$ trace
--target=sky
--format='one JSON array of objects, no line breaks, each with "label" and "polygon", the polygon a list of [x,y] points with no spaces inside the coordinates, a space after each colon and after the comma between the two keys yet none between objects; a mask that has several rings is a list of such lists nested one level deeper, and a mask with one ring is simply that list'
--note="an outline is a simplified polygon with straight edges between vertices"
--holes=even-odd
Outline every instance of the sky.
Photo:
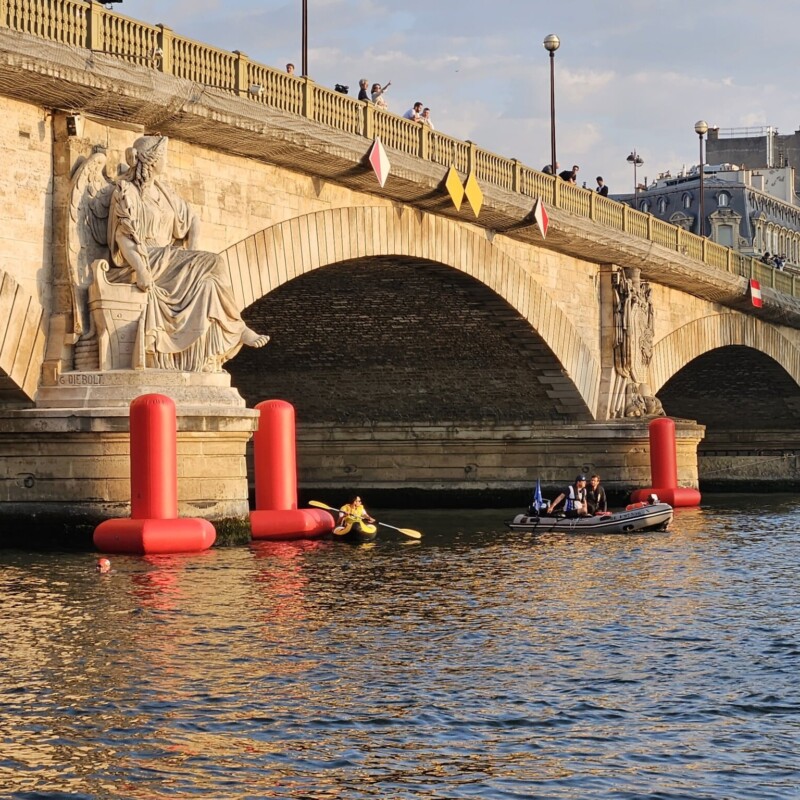
[{"label": "sky", "polygon": [[[392,84],[386,95],[391,111],[402,114],[417,100],[430,107],[435,129],[539,169],[550,161],[550,64],[542,40],[553,32],[562,40],[555,57],[555,103],[557,158],[562,168],[580,165],[579,180],[594,188],[596,175],[602,175],[613,193],[633,192],[633,170],[626,157],[635,150],[644,162],[638,169],[638,182],[699,162],[699,141],[693,125],[701,118],[722,129],[774,126],[784,135],[800,128],[800,83],[797,79],[800,0],[788,0],[578,0],[308,0],[308,76],[323,86],[349,85],[351,95],[357,95],[359,79]],[[176,33],[229,51],[239,50],[261,64],[282,68],[291,60],[300,72],[302,57],[302,0],[122,0],[113,10],[136,19],[170,26]]]}]

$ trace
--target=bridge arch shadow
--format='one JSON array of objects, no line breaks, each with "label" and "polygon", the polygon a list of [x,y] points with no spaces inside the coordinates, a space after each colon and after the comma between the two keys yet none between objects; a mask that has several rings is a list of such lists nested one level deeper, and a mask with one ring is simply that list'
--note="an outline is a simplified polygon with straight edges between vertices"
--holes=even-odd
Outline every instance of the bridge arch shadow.
[{"label": "bridge arch shadow", "polygon": [[706,439],[701,445],[701,452],[719,448],[724,438],[745,441],[768,430],[795,431],[800,425],[800,353],[794,343],[773,327],[749,316],[733,313],[723,313],[702,318],[680,328],[657,344],[651,366],[654,387],[668,415],[693,419],[706,426]]},{"label": "bridge arch shadow", "polygon": [[800,349],[789,339],[772,326],[764,323],[755,317],[739,313],[727,312],[700,318],[675,330],[655,345],[650,369],[651,385],[656,393],[677,373],[697,358],[716,349],[731,346],[742,346],[759,351],[779,364],[796,384],[800,386]]},{"label": "bridge arch shadow", "polygon": [[[238,388],[244,374],[254,369],[273,370],[270,353],[281,347],[281,330],[270,318],[281,302],[297,306],[315,297],[319,314],[305,317],[305,325],[331,325],[329,337],[343,336],[342,320],[366,342],[370,365],[380,364],[387,374],[393,371],[398,389],[405,371],[409,380],[418,380],[410,366],[408,348],[412,328],[422,335],[429,373],[449,356],[444,350],[459,346],[472,353],[469,372],[482,372],[482,379],[497,386],[480,399],[479,415],[487,419],[540,417],[576,421],[592,420],[597,406],[600,366],[569,319],[527,269],[478,232],[456,222],[406,208],[360,207],[321,211],[273,225],[224,251],[234,288],[247,320],[273,334],[273,343],[258,355],[246,350],[228,365]],[[325,391],[346,392],[345,381],[335,381],[336,370],[355,369],[337,362],[315,370],[326,379]],[[451,393],[469,393],[478,379],[474,373],[469,381],[452,375]],[[319,357],[319,345],[312,358],[300,348],[294,367]],[[418,326],[420,313],[435,317],[429,329]],[[379,306],[378,316],[368,314],[364,302],[370,300]],[[447,388],[433,380],[426,391],[447,392]],[[488,361],[503,350],[503,369]],[[449,328],[442,342],[436,340],[437,325]],[[424,395],[425,386],[406,386],[404,391]],[[455,410],[468,406],[468,397],[461,403],[443,404]],[[509,366],[508,349],[515,349],[516,365]],[[505,394],[505,405],[492,402]],[[399,329],[405,319],[409,331]]]}]

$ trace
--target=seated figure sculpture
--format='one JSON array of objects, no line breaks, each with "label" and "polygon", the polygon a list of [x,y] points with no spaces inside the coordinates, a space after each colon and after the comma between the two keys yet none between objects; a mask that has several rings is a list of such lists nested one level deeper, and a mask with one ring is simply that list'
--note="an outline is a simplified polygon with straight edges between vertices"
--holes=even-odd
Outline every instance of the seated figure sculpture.
[{"label": "seated figure sculpture", "polygon": [[[199,221],[189,206],[162,178],[167,156],[167,137],[141,136],[127,152],[128,171],[113,183],[106,178],[87,193],[88,222],[95,242],[108,245],[105,254],[109,265],[100,264],[108,284],[135,285],[146,297],[137,333],[144,359],[143,367],[194,372],[218,372],[243,346],[262,347],[269,341],[269,336],[258,334],[245,324],[236,306],[223,260],[219,255],[197,249]],[[84,335],[93,334],[96,325],[82,325]],[[87,168],[88,180],[97,180],[98,171]],[[75,306],[81,304],[78,292]],[[76,307],[76,317],[83,314]]]}]

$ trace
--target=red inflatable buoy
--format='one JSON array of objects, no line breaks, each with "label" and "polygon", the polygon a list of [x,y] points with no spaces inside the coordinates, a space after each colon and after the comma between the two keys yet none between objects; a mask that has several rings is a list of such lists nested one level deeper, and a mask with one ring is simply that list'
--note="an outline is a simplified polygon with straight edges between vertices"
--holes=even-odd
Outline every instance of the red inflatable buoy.
[{"label": "red inflatable buoy", "polygon": [[326,511],[314,508],[297,509],[297,480],[295,412],[291,404],[282,400],[268,400],[255,405],[260,413],[258,429],[254,435],[254,453],[256,509],[250,513],[251,534],[254,539],[287,540],[316,538],[332,530],[334,523],[333,517]]},{"label": "red inflatable buoy", "polygon": [[210,548],[217,537],[212,523],[201,518],[177,518],[177,419],[175,403],[170,397],[158,394],[146,394],[134,399],[130,406],[130,444],[131,518],[107,519],[95,528],[93,539],[95,546],[103,552],[149,554],[194,553]]},{"label": "red inflatable buoy", "polygon": [[662,417],[653,420],[649,426],[651,477],[653,486],[635,490],[630,498],[633,503],[647,500],[650,494],[656,494],[661,502],[667,503],[675,507],[697,507],[701,502],[701,493],[695,489],[686,487],[678,487],[677,466],[677,453],[675,435],[675,422],[670,418]]}]

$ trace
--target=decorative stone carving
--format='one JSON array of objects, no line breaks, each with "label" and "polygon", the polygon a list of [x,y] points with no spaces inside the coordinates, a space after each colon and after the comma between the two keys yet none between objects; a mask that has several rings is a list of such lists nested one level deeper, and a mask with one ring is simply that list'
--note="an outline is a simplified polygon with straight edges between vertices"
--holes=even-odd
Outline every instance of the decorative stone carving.
[{"label": "decorative stone carving", "polygon": [[79,166],[72,180],[68,238],[69,267],[73,293],[75,364],[76,369],[112,369],[149,368],[195,372],[216,372],[244,346],[261,347],[270,340],[247,327],[235,303],[221,256],[197,249],[199,221],[189,206],[161,177],[166,165],[167,137],[143,136],[126,153],[129,170],[114,181],[106,175],[106,154],[97,151]]},{"label": "decorative stone carving", "polygon": [[654,311],[649,283],[640,280],[640,269],[619,270],[612,275],[612,283],[614,290],[614,356],[615,378],[612,399],[611,416],[615,418],[629,417],[661,416],[665,414],[660,402],[653,394],[646,380],[653,353],[654,329]]},{"label": "decorative stone carving", "polygon": [[89,287],[89,310],[96,334],[98,366],[100,370],[118,369],[122,365],[136,369],[144,368],[146,361],[142,334],[144,329],[148,296],[135,285],[123,283],[112,283],[108,281],[109,263],[105,260],[96,260],[94,264],[94,278]]}]

